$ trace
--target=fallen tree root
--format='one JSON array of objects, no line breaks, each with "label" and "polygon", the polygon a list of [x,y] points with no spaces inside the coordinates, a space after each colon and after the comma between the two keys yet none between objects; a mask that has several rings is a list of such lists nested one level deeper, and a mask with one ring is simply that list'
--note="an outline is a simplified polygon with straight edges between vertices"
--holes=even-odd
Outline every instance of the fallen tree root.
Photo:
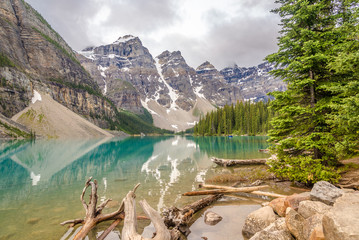
[{"label": "fallen tree root", "polygon": [[267,160],[268,159],[251,159],[239,160],[221,159],[212,157],[211,160],[218,165],[226,167],[240,165],[254,165],[265,164]]},{"label": "fallen tree root", "polygon": [[[97,193],[97,180],[92,181],[92,176],[86,182],[82,193],[80,198],[83,206],[86,212],[86,215],[84,219],[79,219],[69,220],[60,224],[63,225],[70,224],[71,228],[72,227],[78,224],[83,224],[83,225],[79,232],[75,235],[74,240],[84,239],[91,230],[99,223],[105,221],[112,220],[123,219],[124,207],[123,201],[119,208],[115,211],[111,213],[107,214],[102,214],[102,211],[111,199],[106,200],[98,206],[97,205],[98,198]],[[88,187],[92,186],[91,187],[91,192],[88,205],[84,199],[85,193]]]},{"label": "fallen tree root", "polygon": [[184,239],[183,236],[187,237],[190,232],[189,228],[191,220],[194,214],[206,207],[212,204],[223,196],[222,194],[218,194],[210,196],[201,199],[180,209],[173,207],[165,209],[162,214],[163,216],[164,222],[167,227],[171,229],[171,240],[175,240]]}]

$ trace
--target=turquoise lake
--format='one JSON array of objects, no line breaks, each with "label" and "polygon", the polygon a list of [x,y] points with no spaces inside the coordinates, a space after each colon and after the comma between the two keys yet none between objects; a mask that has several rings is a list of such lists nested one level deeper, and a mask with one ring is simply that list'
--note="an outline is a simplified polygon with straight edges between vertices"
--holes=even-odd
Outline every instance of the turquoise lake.
[{"label": "turquoise lake", "polygon": [[[264,158],[269,156],[257,151],[267,147],[266,137],[192,137],[172,136],[168,137],[139,137],[81,140],[0,141],[0,240],[15,239],[70,239],[77,227],[70,229],[59,224],[66,220],[85,217],[80,197],[85,181],[91,176],[98,181],[98,194],[101,201],[109,198],[114,199],[105,210],[109,212],[115,211],[124,197],[137,183],[142,183],[136,193],[137,200],[146,199],[153,208],[159,211],[166,207],[174,206],[181,207],[196,200],[201,197],[182,197],[182,193],[198,189],[199,183],[226,170],[213,164],[209,158],[214,157],[234,159]],[[200,239],[203,235],[211,239],[242,239],[240,225],[246,215],[260,206],[259,201],[225,199],[210,207],[225,218],[215,226],[204,225],[201,215],[192,226],[188,239]],[[144,230],[144,235],[152,236],[152,228],[147,220],[139,220],[139,231]],[[112,222],[99,224],[88,238],[93,239]],[[120,239],[121,225],[105,239]],[[141,209],[137,207],[138,213],[141,214]],[[252,171],[245,167],[244,171]]]}]

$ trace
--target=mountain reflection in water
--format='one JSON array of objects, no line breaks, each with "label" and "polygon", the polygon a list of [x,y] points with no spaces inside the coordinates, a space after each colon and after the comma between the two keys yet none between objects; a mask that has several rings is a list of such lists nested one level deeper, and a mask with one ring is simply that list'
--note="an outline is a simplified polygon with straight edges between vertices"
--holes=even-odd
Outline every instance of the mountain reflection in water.
[{"label": "mountain reflection in water", "polygon": [[[157,211],[170,206],[181,206],[193,202],[196,198],[181,197],[181,193],[196,189],[198,183],[215,174],[218,168],[209,160],[212,156],[228,158],[259,158],[267,156],[262,153],[258,153],[258,149],[266,148],[265,137],[235,137],[231,139],[224,137],[206,137],[198,138],[190,137],[154,137],[115,139],[69,140],[4,141],[0,143],[0,223],[2,227],[0,234],[0,239],[60,239],[68,230],[58,224],[62,221],[85,216],[79,199],[85,180],[91,176],[99,182],[98,198],[104,201],[107,197],[114,200],[107,212],[113,211],[129,190],[137,183],[142,183],[136,194],[139,200],[145,198]],[[95,231],[101,232],[108,225],[104,225]],[[148,222],[139,223],[143,229]]]}]

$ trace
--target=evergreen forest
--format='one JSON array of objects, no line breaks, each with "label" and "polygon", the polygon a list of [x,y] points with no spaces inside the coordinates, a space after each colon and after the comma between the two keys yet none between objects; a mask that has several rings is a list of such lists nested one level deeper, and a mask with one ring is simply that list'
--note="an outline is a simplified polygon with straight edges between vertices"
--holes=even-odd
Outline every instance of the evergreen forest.
[{"label": "evergreen forest", "polygon": [[219,108],[215,111],[213,111],[200,118],[199,122],[194,126],[194,134],[203,136],[226,135],[249,135],[253,136],[258,135],[266,135],[270,127],[270,119],[272,119],[274,115],[273,111],[268,108],[270,102],[263,102],[261,101],[256,103],[248,101],[239,101],[234,105],[226,105],[222,108]]}]

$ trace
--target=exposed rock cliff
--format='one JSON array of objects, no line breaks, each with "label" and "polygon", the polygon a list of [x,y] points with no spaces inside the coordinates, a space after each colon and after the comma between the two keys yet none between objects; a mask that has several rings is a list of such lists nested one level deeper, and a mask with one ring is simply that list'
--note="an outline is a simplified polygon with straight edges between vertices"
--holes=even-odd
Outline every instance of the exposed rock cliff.
[{"label": "exposed rock cliff", "polygon": [[258,66],[247,68],[235,66],[226,68],[220,71],[221,74],[229,85],[239,88],[242,97],[247,100],[257,101],[269,99],[268,93],[275,91],[284,91],[286,88],[286,84],[280,79],[275,78],[268,73],[275,68],[273,65],[268,63],[263,63]]},{"label": "exposed rock cliff", "polygon": [[147,49],[143,45],[139,38],[127,35],[108,45],[96,47],[87,48],[79,52],[79,58],[82,64],[90,73],[97,82],[106,96],[113,101],[118,108],[123,108],[140,114],[144,111],[142,106],[150,111],[157,126],[172,130],[182,130],[191,126],[198,117],[192,114],[196,107],[197,112],[205,112],[213,108],[208,101],[202,101],[201,104],[197,104],[197,96],[193,90],[193,84],[197,75],[195,70],[187,65],[180,52],[170,52],[166,51],[154,59]]},{"label": "exposed rock cliff", "polygon": [[[83,68],[72,50],[66,43],[51,27],[41,16],[38,12],[22,0],[5,0],[0,2],[0,78],[2,83],[0,87],[0,112],[6,116],[11,117],[15,114],[23,109],[28,105],[33,93],[34,88],[50,94],[55,100],[66,106],[73,111],[81,115],[102,127],[110,127],[108,120],[116,121],[116,116],[110,103],[101,96],[99,87],[89,74]],[[94,113],[108,117],[104,118],[96,118]]]}]

